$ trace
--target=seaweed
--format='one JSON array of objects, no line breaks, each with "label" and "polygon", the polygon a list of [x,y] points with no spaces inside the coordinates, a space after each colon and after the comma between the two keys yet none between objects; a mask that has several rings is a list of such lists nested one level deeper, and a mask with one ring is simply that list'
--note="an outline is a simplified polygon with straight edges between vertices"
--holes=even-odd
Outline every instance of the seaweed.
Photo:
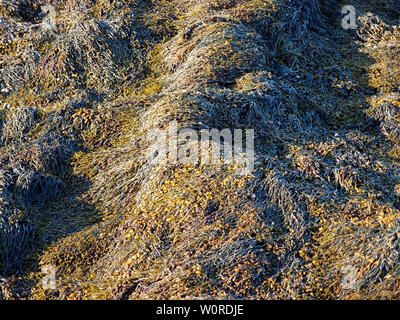
[{"label": "seaweed", "polygon": [[[1,1],[0,72],[0,131],[0,262],[2,298],[61,299],[345,299],[399,298],[400,118],[398,46],[400,35],[397,23],[398,0],[354,1],[358,19],[356,31],[340,29],[342,1],[298,0],[202,0],[94,1],[78,0],[42,2],[41,1]],[[179,130],[254,129],[255,138],[254,170],[246,176],[236,174],[242,163],[151,163],[150,157],[159,146],[147,139],[153,129],[166,130],[175,122]],[[51,290],[41,287],[41,266],[52,266],[57,269],[57,286]],[[21,286],[29,288],[23,297],[16,291]],[[176,145],[185,146],[187,141],[181,136]]]}]

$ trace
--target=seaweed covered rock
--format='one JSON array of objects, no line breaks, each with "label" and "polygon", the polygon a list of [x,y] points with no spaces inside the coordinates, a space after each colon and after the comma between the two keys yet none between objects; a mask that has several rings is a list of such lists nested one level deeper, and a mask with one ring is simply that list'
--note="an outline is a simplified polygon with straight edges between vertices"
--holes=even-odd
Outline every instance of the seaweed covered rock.
[{"label": "seaweed covered rock", "polygon": [[31,228],[26,224],[16,221],[9,217],[0,209],[0,268],[2,276],[7,276],[17,271],[21,271],[21,265],[23,260],[29,249],[29,245],[31,241],[32,233]]},{"label": "seaweed covered rock", "polygon": [[33,156],[31,162],[33,168],[38,171],[56,176],[62,177],[65,173],[70,159],[77,148],[74,143],[64,136],[54,135],[45,136],[33,142],[32,150]]},{"label": "seaweed covered rock", "polygon": [[[400,131],[399,122],[399,28],[396,20],[397,0],[355,1],[358,18],[356,31],[340,29],[342,1],[298,0],[131,1],[127,0],[21,1],[1,1],[0,72],[0,123],[2,144],[0,148],[0,271],[7,278],[2,282],[3,298],[12,296],[13,275],[22,274],[17,285],[30,287],[26,299],[319,299],[399,298]],[[219,161],[187,163],[151,160],[161,146],[150,139],[162,136],[174,124],[179,132],[237,129],[254,131],[254,150],[236,148],[235,153],[252,159],[255,169],[245,175],[237,174],[245,163]],[[48,291],[40,285],[41,265],[57,268],[57,287]],[[187,146],[187,137],[177,136],[176,147]],[[215,146],[212,140],[194,146]]]},{"label": "seaweed covered rock", "polygon": [[79,85],[86,84],[90,88],[94,85],[102,84],[109,86],[118,78],[118,69],[122,67],[123,63],[134,58],[134,52],[130,46],[130,40],[126,31],[115,23],[111,21],[98,21],[94,19],[93,20],[85,21],[78,23],[61,36],[54,42],[46,55],[41,58],[38,64],[38,71],[37,76],[38,82],[44,86],[63,85]]},{"label": "seaweed covered rock", "polygon": [[4,123],[2,127],[2,134],[1,136],[3,143],[17,142],[21,142],[37,123],[39,115],[38,109],[34,108],[21,107],[15,110],[9,111],[7,112]]},{"label": "seaweed covered rock", "polygon": [[216,22],[212,23],[212,18],[210,22],[199,25],[190,26],[190,36],[187,30],[184,34],[180,34],[170,42],[166,48],[165,57],[165,61],[170,65],[169,70],[172,74],[168,80],[171,90],[177,88],[181,89],[194,88],[207,84],[209,85],[216,84],[226,87],[233,84],[235,79],[239,76],[252,70],[262,69],[266,61],[267,50],[260,36],[250,29],[246,28],[242,25],[221,21],[215,18]]}]

